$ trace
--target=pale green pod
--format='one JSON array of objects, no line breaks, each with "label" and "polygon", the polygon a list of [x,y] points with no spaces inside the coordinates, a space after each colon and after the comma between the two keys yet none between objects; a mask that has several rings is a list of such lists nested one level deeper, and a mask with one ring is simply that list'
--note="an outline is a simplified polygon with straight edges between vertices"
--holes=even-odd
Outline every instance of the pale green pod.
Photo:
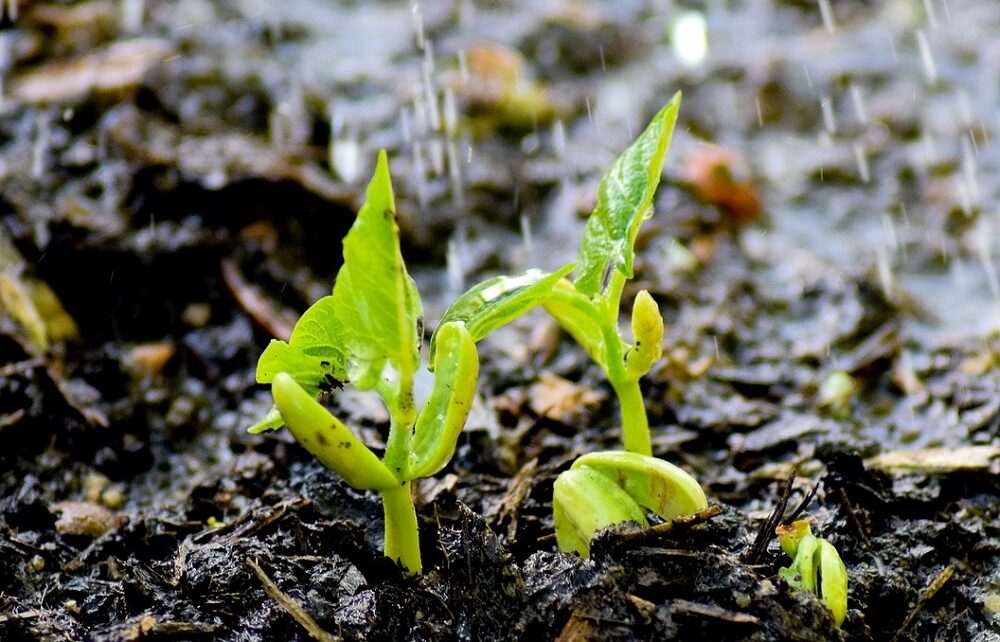
[{"label": "pale green pod", "polygon": [[834,546],[828,542],[813,535],[809,523],[805,520],[798,520],[786,526],[781,526],[776,529],[782,548],[786,554],[793,558],[792,565],[779,569],[779,574],[791,587],[808,591],[819,597],[831,610],[835,623],[839,627],[846,618],[848,582],[847,569]]},{"label": "pale green pod", "polygon": [[359,489],[384,490],[396,488],[402,483],[385,466],[349,429],[320,404],[287,373],[279,373],[274,378],[272,385],[272,395],[283,420],[297,441],[325,466],[342,477],[350,485]]},{"label": "pale green pod", "polygon": [[573,464],[573,468],[586,467],[593,468],[613,480],[639,505],[655,512],[666,520],[692,514],[707,507],[707,499],[698,482],[684,470],[670,463],[651,456],[625,451],[600,451],[582,456]]},{"label": "pale green pod", "polygon": [[584,557],[589,557],[591,539],[599,529],[624,522],[635,522],[645,527],[647,523],[643,510],[626,492],[605,475],[591,468],[575,466],[558,476],[554,483],[553,494],[553,511],[558,549],[564,552],[576,552]]},{"label": "pale green pod", "polygon": [[637,380],[648,372],[653,365],[661,358],[664,333],[664,323],[657,304],[647,290],[642,290],[637,295],[633,306],[631,322],[633,333],[634,341],[627,354],[625,367],[627,376],[633,379]]},{"label": "pale green pod", "polygon": [[846,567],[835,547],[825,540],[820,540],[819,545],[815,554],[818,559],[815,565],[819,569],[820,581],[820,597],[832,611],[836,625],[840,627],[846,616],[848,579]]},{"label": "pale green pod", "polygon": [[433,475],[446,465],[454,453],[457,440],[464,426],[473,402],[478,376],[479,361],[474,339],[461,322],[449,322],[441,326],[436,333],[436,348],[434,362],[435,379],[433,388],[416,421],[407,471],[405,478],[410,480]]}]

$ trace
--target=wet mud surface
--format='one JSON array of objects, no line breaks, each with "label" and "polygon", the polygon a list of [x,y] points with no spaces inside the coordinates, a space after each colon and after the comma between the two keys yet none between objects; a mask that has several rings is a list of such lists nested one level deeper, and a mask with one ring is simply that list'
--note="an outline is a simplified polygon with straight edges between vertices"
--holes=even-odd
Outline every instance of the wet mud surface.
[{"label": "wet mud surface", "polygon": [[[996,271],[1000,150],[996,147],[1000,17],[990,4],[969,1],[652,3],[496,2],[392,3],[20,1],[0,26],[3,101],[0,124],[0,634],[3,640],[313,640],[274,588],[299,605],[328,637],[350,640],[451,639],[1000,640],[1000,309]],[[243,430],[271,403],[266,389],[253,383],[255,360],[271,337],[286,336],[300,311],[328,291],[376,149],[389,149],[403,231],[403,253],[424,297],[429,332],[455,293],[484,277],[572,260],[600,175],[646,119],[678,89],[685,91],[680,120],[652,218],[644,226],[627,298],[648,287],[668,321],[664,358],[644,381],[655,454],[694,473],[719,513],[656,535],[605,531],[588,561],[556,552],[551,519],[552,480],[580,454],[620,443],[616,400],[598,368],[543,315],[531,315],[482,342],[479,398],[451,465],[416,487],[425,576],[409,579],[381,555],[381,510],[376,496],[351,490],[282,433],[254,437]],[[788,516],[801,504],[815,531],[838,548],[850,574],[849,613],[841,630],[818,600],[789,588],[777,575],[786,560],[765,526],[774,512]],[[384,445],[387,415],[373,398],[343,390],[328,401],[374,449]],[[675,27],[684,11],[696,11],[708,24],[707,56],[685,64]],[[822,386],[836,371],[850,374],[853,389],[831,402]]]}]

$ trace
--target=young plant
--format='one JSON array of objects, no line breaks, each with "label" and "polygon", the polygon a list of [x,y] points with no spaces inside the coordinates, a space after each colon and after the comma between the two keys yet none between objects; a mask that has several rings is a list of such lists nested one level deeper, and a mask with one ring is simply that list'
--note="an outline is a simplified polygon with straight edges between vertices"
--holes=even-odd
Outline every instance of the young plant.
[{"label": "young plant", "polygon": [[[344,260],[331,295],[322,298],[307,310],[298,321],[288,342],[273,340],[258,360],[257,382],[271,384],[275,405],[265,418],[249,430],[256,433],[287,425],[296,440],[319,460],[355,488],[378,491],[383,501],[385,524],[384,553],[414,574],[421,571],[417,523],[410,487],[412,480],[434,474],[449,462],[471,406],[478,376],[478,357],[473,338],[461,322],[445,322],[437,329],[437,349],[429,367],[435,374],[432,390],[424,406],[418,410],[413,395],[414,375],[420,364],[422,305],[414,283],[406,271],[400,251],[393,193],[385,151],[379,157],[365,202],[343,243]],[[376,390],[388,409],[390,425],[384,456],[380,459],[315,399],[349,381],[360,390]]]},{"label": "young plant", "polygon": [[778,573],[791,587],[801,590],[806,590],[817,596],[831,609],[836,626],[840,627],[846,617],[848,580],[846,567],[834,546],[828,542],[812,534],[808,520],[798,520],[786,526],[779,526],[776,530],[783,551],[793,559],[791,566],[781,568]]},{"label": "young plant", "polygon": [[553,510],[558,549],[565,552],[576,552],[585,557],[589,556],[591,538],[599,529],[624,522],[634,522],[642,526],[647,526],[645,511],[650,510],[668,520],[694,513],[708,507],[705,494],[695,479],[677,466],[653,457],[625,451],[603,451],[584,455],[576,460],[570,469],[560,474],[554,483]]},{"label": "young plant", "polygon": [[[632,318],[633,342],[622,340],[618,325],[621,299],[625,281],[633,276],[634,244],[641,224],[650,214],[664,159],[676,121],[680,100],[679,92],[652,120],[645,130],[615,162],[599,184],[596,208],[588,220],[576,263],[549,274],[535,270],[516,277],[496,277],[478,285],[456,301],[443,316],[443,321],[463,321],[476,342],[493,330],[541,304],[603,369],[620,402],[625,450],[651,455],[649,428],[639,380],[661,356],[664,327],[657,305],[646,290],[640,291],[633,305]],[[573,281],[564,278],[571,270]]]}]

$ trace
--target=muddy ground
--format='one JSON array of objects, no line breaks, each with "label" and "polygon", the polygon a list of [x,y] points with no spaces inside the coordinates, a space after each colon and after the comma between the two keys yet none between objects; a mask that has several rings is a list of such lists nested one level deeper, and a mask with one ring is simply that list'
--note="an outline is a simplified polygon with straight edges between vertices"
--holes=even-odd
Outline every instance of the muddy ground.
[{"label": "muddy ground", "polygon": [[[12,0],[0,28],[0,300],[0,640],[312,640],[274,588],[302,607],[328,636],[350,640],[467,639],[1000,640],[1000,293],[996,275],[1000,202],[1000,12],[974,0],[650,2],[425,2]],[[580,453],[619,444],[617,405],[598,368],[544,316],[530,316],[482,343],[481,394],[452,464],[418,488],[425,576],[408,579],[380,555],[381,509],[375,495],[353,491],[314,461],[283,432],[251,437],[244,430],[271,402],[254,380],[254,361],[271,337],[286,335],[299,312],[329,289],[363,184],[379,147],[389,149],[403,230],[403,252],[423,294],[429,328],[460,289],[497,272],[556,266],[572,258],[601,173],[649,117],[678,89],[685,91],[680,120],[652,219],[645,224],[629,299],[640,286],[653,291],[668,323],[665,358],[644,382],[656,454],[693,472],[720,515],[649,539],[605,533],[588,561],[555,552],[550,512],[552,479]],[[850,573],[849,612],[840,631],[820,603],[778,579],[783,554],[763,524],[787,500],[787,516],[815,489],[803,508],[814,529],[838,548]],[[370,397],[344,390],[329,402],[376,449],[383,443],[386,415]],[[850,373],[855,388],[840,404],[823,402],[820,387],[835,370]],[[709,30],[704,57],[695,45],[699,15]],[[733,177],[716,185],[720,163]]]}]

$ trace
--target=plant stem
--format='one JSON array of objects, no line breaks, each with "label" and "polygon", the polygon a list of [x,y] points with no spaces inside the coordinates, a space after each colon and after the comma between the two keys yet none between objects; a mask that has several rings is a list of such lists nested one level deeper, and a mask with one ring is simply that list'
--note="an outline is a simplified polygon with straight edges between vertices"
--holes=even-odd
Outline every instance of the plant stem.
[{"label": "plant stem", "polygon": [[646,455],[652,454],[649,426],[643,397],[638,381],[625,378],[609,378],[620,402],[624,446],[626,450]]},{"label": "plant stem", "polygon": [[386,556],[400,564],[412,574],[419,574],[422,570],[416,514],[410,491],[410,482],[404,482],[398,488],[382,491],[385,530],[384,543],[384,551]]},{"label": "plant stem", "polygon": [[397,398],[385,402],[390,415],[390,427],[383,462],[390,471],[399,479],[403,480],[407,478],[411,441],[416,414],[412,392],[412,380],[405,380],[400,387],[400,392]]}]

